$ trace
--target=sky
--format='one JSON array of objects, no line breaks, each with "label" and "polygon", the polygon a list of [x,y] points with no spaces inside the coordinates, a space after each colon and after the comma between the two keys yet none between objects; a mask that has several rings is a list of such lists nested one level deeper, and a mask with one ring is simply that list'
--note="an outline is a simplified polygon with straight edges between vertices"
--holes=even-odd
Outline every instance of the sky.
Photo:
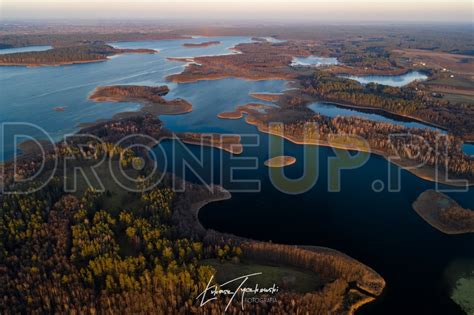
[{"label": "sky", "polygon": [[0,0],[0,20],[29,19],[128,19],[145,20],[153,19],[182,20],[245,21],[243,20],[310,22],[413,22],[472,23],[474,14],[473,0],[400,0],[396,1],[372,0],[313,0],[309,1],[255,0],[223,1],[179,0],[169,1],[151,0]]}]

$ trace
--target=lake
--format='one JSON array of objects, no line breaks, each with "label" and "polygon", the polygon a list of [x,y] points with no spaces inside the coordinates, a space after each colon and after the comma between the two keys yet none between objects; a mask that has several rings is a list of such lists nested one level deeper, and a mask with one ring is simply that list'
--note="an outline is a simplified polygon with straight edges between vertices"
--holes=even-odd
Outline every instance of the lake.
[{"label": "lake", "polygon": [[[449,298],[452,282],[446,275],[456,278],[472,267],[463,267],[453,276],[450,267],[458,262],[474,259],[474,235],[447,236],[434,229],[417,215],[410,206],[420,193],[434,187],[433,183],[422,180],[402,170],[399,177],[388,180],[388,169],[397,174],[398,169],[379,156],[372,155],[361,168],[343,171],[341,177],[341,192],[328,193],[328,164],[338,151],[325,147],[318,147],[318,160],[306,160],[308,169],[319,169],[319,178],[315,185],[305,193],[294,195],[283,194],[271,183],[269,171],[263,164],[269,156],[268,151],[270,136],[260,133],[242,120],[220,120],[215,115],[255,100],[247,94],[254,92],[278,93],[288,88],[285,81],[252,81],[229,79],[182,84],[165,82],[165,76],[182,71],[184,63],[167,61],[166,57],[187,57],[233,53],[228,48],[242,42],[252,42],[249,37],[215,37],[223,44],[201,48],[183,48],[182,43],[203,41],[200,39],[115,43],[116,47],[158,49],[160,53],[153,55],[132,54],[117,56],[106,62],[58,67],[27,68],[23,67],[0,67],[0,122],[25,122],[38,124],[58,140],[64,135],[78,130],[77,124],[111,117],[118,112],[138,110],[139,105],[131,103],[96,103],[87,100],[88,95],[99,85],[127,84],[148,85],[169,85],[171,91],[166,98],[182,97],[193,103],[193,112],[179,116],[161,116],[166,127],[176,131],[236,133],[243,135],[243,143],[248,145],[241,156],[233,156],[220,150],[189,145],[172,150],[175,141],[164,141],[157,149],[159,160],[169,160],[167,171],[173,171],[191,181],[200,182],[196,175],[182,169],[185,160],[194,166],[192,155],[203,155],[202,178],[207,182],[222,184],[228,189],[257,188],[254,183],[233,181],[255,179],[261,182],[259,192],[234,193],[231,200],[210,204],[201,210],[199,218],[206,227],[243,236],[283,243],[325,246],[340,250],[378,271],[387,280],[387,289],[380,299],[360,310],[357,314],[405,314],[409,304],[411,313],[430,314],[461,314],[460,308]],[[289,178],[298,178],[304,171],[305,149],[317,148],[293,144],[285,140],[284,153],[297,158],[297,163],[284,169]],[[474,209],[474,189],[464,193],[448,193],[463,206]],[[395,186],[400,178],[399,192],[388,192],[386,188],[379,192],[372,190],[373,183]],[[321,104],[312,110],[325,110],[327,114],[340,110]],[[9,142],[3,156],[8,159],[14,152],[13,144]],[[65,106],[65,112],[54,112],[55,106]],[[351,111],[352,114],[363,115],[367,113]],[[39,131],[32,131],[30,135],[39,135]],[[383,119],[379,117],[369,116],[373,119]]]},{"label": "lake", "polygon": [[467,155],[474,156],[474,144],[468,143],[463,145],[463,152]]},{"label": "lake", "polygon": [[353,116],[362,118],[374,121],[391,123],[397,125],[401,125],[410,128],[415,128],[435,130],[445,134],[445,131],[439,128],[434,127],[411,119],[403,119],[397,115],[394,119],[395,115],[385,114],[381,114],[373,113],[376,111],[369,109],[365,111],[353,108],[345,107],[331,103],[325,102],[316,102],[307,106],[311,109],[316,113],[327,116],[332,117],[342,116],[349,117]]},{"label": "lake", "polygon": [[[222,45],[199,48],[183,48],[182,44],[190,42],[199,42],[203,39],[172,40],[122,43],[113,43],[115,47],[143,48],[158,49],[160,53],[152,55],[136,54],[118,55],[105,62],[57,67],[39,67],[35,68],[19,67],[0,67],[0,123],[9,122],[24,122],[38,125],[51,135],[54,141],[58,141],[66,134],[79,130],[78,124],[108,118],[119,112],[138,110],[140,105],[132,103],[98,103],[88,100],[88,95],[99,85],[129,84],[148,85],[162,85],[166,84],[173,90],[177,85],[165,81],[165,77],[182,71],[185,63],[168,61],[166,57],[189,57],[205,55],[228,54],[233,52],[228,49],[242,42],[252,42],[249,37],[219,37],[215,39],[221,41]],[[0,151],[0,161],[10,158],[15,150],[12,141],[6,141],[4,150]],[[28,135],[37,136],[44,134],[38,130],[29,130]],[[264,86],[260,83],[255,83],[255,91],[260,91]],[[65,111],[59,112],[53,111],[55,107],[65,107]],[[199,94],[202,92],[196,89],[193,94]],[[23,130],[24,126],[19,126],[18,130]]]},{"label": "lake", "polygon": [[416,71],[412,71],[405,74],[399,75],[380,75],[358,76],[341,76],[349,79],[357,81],[363,84],[374,83],[396,87],[401,87],[409,84],[415,81],[422,81],[427,80],[428,76],[420,72]]},{"label": "lake", "polygon": [[338,62],[337,58],[327,57],[311,56],[307,56],[309,57],[297,57],[293,58],[293,60],[291,64],[293,66],[312,66],[317,67],[325,65],[334,65],[338,64]]}]

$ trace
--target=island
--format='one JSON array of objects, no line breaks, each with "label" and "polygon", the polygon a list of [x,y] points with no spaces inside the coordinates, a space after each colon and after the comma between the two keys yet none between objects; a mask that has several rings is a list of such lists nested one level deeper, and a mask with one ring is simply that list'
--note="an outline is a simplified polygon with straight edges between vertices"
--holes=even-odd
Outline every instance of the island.
[{"label": "island", "polygon": [[438,230],[446,234],[455,234],[474,233],[474,211],[462,208],[458,203],[445,194],[432,190],[428,190],[421,194],[413,204],[414,209],[425,221]]},{"label": "island", "polygon": [[239,119],[243,117],[242,113],[238,111],[233,111],[235,112],[226,112],[220,113],[216,116],[219,118],[224,119],[229,119],[233,120],[235,119]]},{"label": "island", "polygon": [[296,163],[296,158],[295,158],[291,156],[278,156],[265,161],[264,165],[270,168],[279,168],[288,166],[292,165]]},{"label": "island", "polygon": [[219,41],[207,41],[209,42],[195,43],[186,43],[181,46],[188,48],[192,48],[207,47],[216,45],[220,45],[222,43]]},{"label": "island", "polygon": [[169,88],[166,86],[160,86],[154,87],[146,86],[124,85],[118,85],[114,86],[97,87],[89,97],[89,99],[98,102],[137,102],[142,104],[141,112],[150,113],[156,115],[177,115],[187,113],[192,111],[192,104],[183,99],[167,100],[162,97],[169,93]]},{"label": "island", "polygon": [[49,66],[55,66],[97,62],[106,61],[111,56],[130,53],[149,54],[154,54],[158,52],[150,49],[120,49],[104,44],[90,44],[71,47],[67,47],[55,48],[45,51],[25,52],[0,55],[0,66],[26,66],[30,67]]}]

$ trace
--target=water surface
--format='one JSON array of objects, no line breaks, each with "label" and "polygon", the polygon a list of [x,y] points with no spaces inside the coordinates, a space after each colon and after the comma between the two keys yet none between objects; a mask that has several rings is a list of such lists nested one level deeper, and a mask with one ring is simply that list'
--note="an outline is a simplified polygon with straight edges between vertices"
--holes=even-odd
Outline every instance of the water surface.
[{"label": "water surface", "polygon": [[363,84],[374,83],[396,87],[401,87],[409,84],[415,81],[422,81],[427,80],[428,76],[420,72],[416,71],[412,71],[402,75],[380,75],[358,76],[342,76],[349,79],[355,80]]},{"label": "water surface", "polygon": [[[319,177],[315,185],[307,192],[297,195],[284,194],[273,186],[267,169],[263,164],[268,158],[269,136],[260,133],[242,120],[223,120],[216,117],[219,112],[228,111],[253,100],[248,94],[252,92],[280,92],[286,89],[286,81],[250,81],[230,79],[181,84],[171,84],[165,80],[165,76],[182,71],[185,63],[168,61],[166,57],[187,57],[233,53],[228,48],[242,42],[251,42],[249,37],[216,37],[223,45],[185,49],[181,44],[202,39],[113,43],[119,48],[155,48],[161,52],[155,55],[137,54],[122,55],[102,63],[37,68],[11,67],[0,68],[0,122],[25,122],[37,124],[52,134],[55,140],[78,129],[77,124],[112,117],[116,112],[136,110],[139,106],[132,103],[96,103],[87,100],[87,96],[99,85],[127,84],[154,85],[168,84],[172,90],[167,98],[183,97],[193,103],[194,111],[185,115],[161,117],[166,127],[178,131],[237,133],[243,135],[243,143],[247,145],[242,156],[233,156],[220,150],[189,145],[172,150],[173,141],[167,141],[154,150],[164,153],[158,157],[169,161],[167,169],[191,181],[200,182],[198,175],[182,170],[186,160],[201,170],[200,175],[206,181],[221,184],[228,189],[256,189],[256,192],[234,193],[231,200],[212,204],[201,210],[200,218],[206,227],[252,238],[290,244],[303,244],[332,247],[357,259],[378,271],[387,281],[387,290],[378,301],[364,308],[360,313],[373,314],[402,314],[410,304],[410,312],[421,314],[460,314],[461,310],[449,299],[451,286],[445,283],[444,274],[449,265],[455,261],[474,258],[474,237],[470,235],[447,236],[432,228],[411,209],[411,205],[418,195],[435,185],[403,171],[395,178],[388,179],[388,170],[397,175],[399,170],[379,156],[371,156],[361,168],[341,171],[341,192],[328,193],[328,164],[338,151],[323,147],[319,148],[319,159],[309,161],[308,168],[319,168]],[[293,179],[303,174],[306,147],[285,141],[284,154],[297,157],[297,163],[285,169],[286,174]],[[474,208],[474,190],[464,193],[448,193],[463,206]],[[342,112],[322,103],[312,109],[329,114],[365,114],[358,112]],[[377,181],[383,182],[386,188],[377,194],[371,187]],[[6,159],[15,152],[12,143],[7,141]],[[202,155],[204,163],[197,166],[191,155]],[[52,111],[57,106],[67,107],[64,112]],[[387,192],[389,183],[391,188],[398,188],[397,192]],[[23,125],[18,130],[28,132]],[[383,119],[378,116],[370,119]]]},{"label": "water surface", "polygon": [[[216,55],[233,53],[228,49],[239,43],[252,41],[247,37],[216,37],[215,40],[221,41],[223,45],[197,48],[185,48],[181,45],[185,43],[202,41],[197,39],[154,41],[113,43],[114,46],[124,48],[146,48],[160,50],[159,54],[131,54],[119,55],[105,62],[54,67],[38,67],[34,68],[20,67],[0,67],[0,123],[22,122],[34,124],[47,131],[56,142],[66,134],[72,133],[78,130],[78,124],[109,118],[118,112],[138,110],[140,106],[135,103],[98,103],[88,100],[88,96],[97,86],[121,84],[132,84],[153,86],[166,84],[172,89],[171,98],[176,96],[174,88],[181,85],[174,84],[166,81],[166,76],[181,72],[186,64],[182,62],[169,62],[166,57],[190,57],[206,55]],[[12,139],[7,139],[3,150],[0,150],[0,161],[11,157],[15,151]],[[27,127],[29,136],[45,137],[42,131]],[[203,95],[203,91],[196,88],[193,93],[192,89],[187,91],[187,95]],[[255,83],[255,91],[267,88],[263,83]],[[10,127],[13,130],[26,130],[25,126]],[[65,111],[61,112],[54,111],[54,107],[65,107]],[[252,82],[246,85],[251,86]]]},{"label": "water surface", "polygon": [[325,116],[334,117],[340,116],[349,117],[353,116],[363,118],[369,120],[381,122],[385,122],[403,126],[410,128],[415,128],[435,130],[445,134],[445,131],[439,128],[434,127],[426,124],[409,119],[405,119],[394,115],[388,115],[376,114],[373,110],[369,110],[365,111],[352,108],[348,108],[331,103],[327,102],[316,102],[307,106],[315,112]]},{"label": "water surface", "polygon": [[474,144],[470,143],[467,143],[463,145],[463,152],[467,155],[474,156]]},{"label": "water surface", "polygon": [[327,57],[311,56],[307,56],[309,57],[294,57],[294,58],[291,64],[293,66],[312,66],[317,67],[325,65],[335,65],[339,64],[337,58]]}]

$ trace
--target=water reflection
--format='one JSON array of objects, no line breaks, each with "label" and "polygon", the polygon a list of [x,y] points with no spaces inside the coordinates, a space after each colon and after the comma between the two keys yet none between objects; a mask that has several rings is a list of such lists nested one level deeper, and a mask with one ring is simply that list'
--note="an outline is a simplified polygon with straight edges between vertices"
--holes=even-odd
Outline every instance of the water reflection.
[{"label": "water reflection", "polygon": [[412,71],[402,75],[380,75],[358,76],[343,76],[343,77],[357,81],[363,84],[374,83],[396,87],[401,87],[411,83],[415,81],[422,81],[427,80],[428,76],[420,72],[416,71]]}]

